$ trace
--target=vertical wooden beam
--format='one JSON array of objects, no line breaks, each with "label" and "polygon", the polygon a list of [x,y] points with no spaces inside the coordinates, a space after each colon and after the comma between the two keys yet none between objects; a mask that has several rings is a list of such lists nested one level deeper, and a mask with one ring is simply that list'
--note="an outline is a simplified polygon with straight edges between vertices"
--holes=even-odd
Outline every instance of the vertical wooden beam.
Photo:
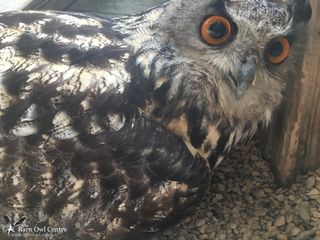
[{"label": "vertical wooden beam", "polygon": [[305,83],[303,98],[301,104],[301,110],[304,110],[304,123],[301,127],[300,142],[299,157],[303,162],[303,166],[305,170],[313,169],[320,165],[320,4],[319,0],[311,0],[314,12],[313,19],[310,26],[310,36],[309,47],[306,53],[306,56],[303,68],[304,77],[301,82]]},{"label": "vertical wooden beam", "polygon": [[320,166],[320,0],[310,0],[313,10],[313,16],[309,26],[309,34],[310,36],[308,46],[302,66],[302,72],[301,76],[292,76],[292,80],[289,84],[287,93],[283,105],[275,116],[274,120],[269,129],[266,140],[263,144],[264,153],[271,159],[274,174],[280,186],[287,186],[291,184],[298,173],[312,169]]}]

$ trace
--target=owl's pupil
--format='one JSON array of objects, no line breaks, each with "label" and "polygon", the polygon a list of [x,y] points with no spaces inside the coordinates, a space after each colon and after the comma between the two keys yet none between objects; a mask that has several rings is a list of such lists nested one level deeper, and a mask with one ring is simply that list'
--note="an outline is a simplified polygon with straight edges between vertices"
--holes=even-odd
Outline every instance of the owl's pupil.
[{"label": "owl's pupil", "polygon": [[219,39],[225,36],[227,32],[227,30],[225,26],[222,22],[218,22],[214,23],[210,26],[209,31],[210,35],[214,38]]},{"label": "owl's pupil", "polygon": [[270,55],[274,57],[277,57],[281,55],[284,50],[284,48],[281,42],[277,42],[273,43],[270,49]]}]

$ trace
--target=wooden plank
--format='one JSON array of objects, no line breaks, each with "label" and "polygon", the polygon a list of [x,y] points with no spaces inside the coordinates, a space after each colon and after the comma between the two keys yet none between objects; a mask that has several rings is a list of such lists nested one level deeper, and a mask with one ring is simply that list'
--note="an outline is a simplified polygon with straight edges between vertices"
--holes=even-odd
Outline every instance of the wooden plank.
[{"label": "wooden plank", "polygon": [[10,0],[8,1],[2,1],[0,5],[0,12],[12,11],[17,10],[21,10],[25,8],[33,0]]},{"label": "wooden plank", "polygon": [[302,132],[300,142],[299,157],[303,159],[304,163],[304,170],[312,169],[320,165],[320,102],[319,104],[320,96],[320,2],[317,0],[312,0],[314,11],[314,17],[311,23],[311,32],[308,50],[306,54],[306,59],[303,67],[304,77],[301,81],[306,82],[302,102],[306,104],[301,106],[301,110],[305,110],[304,115],[304,124],[302,126]]},{"label": "wooden plank", "polygon": [[276,115],[267,135],[266,141],[263,141],[263,145],[265,156],[271,159],[274,174],[280,186],[286,186],[290,185],[298,173],[317,168],[320,166],[320,106],[319,102],[320,96],[320,4],[318,0],[310,0],[313,10],[313,16],[309,26],[309,30],[310,38],[304,61],[302,65],[302,72],[301,76],[292,76],[292,81],[289,82],[288,90],[282,107]]},{"label": "wooden plank", "polygon": [[30,4],[25,7],[26,10],[65,10],[77,0],[54,0],[56,1],[50,0],[33,0]]},{"label": "wooden plank", "polygon": [[103,14],[107,16],[116,16],[132,14],[138,13],[144,10],[161,4],[168,0],[139,0],[135,1],[129,0],[95,0],[94,2],[86,0],[76,0],[69,8],[69,10],[76,11],[80,11],[93,12]]},{"label": "wooden plank", "polygon": [[24,8],[26,9],[47,10],[63,10],[70,11],[83,12],[110,17],[122,16],[123,15],[133,14],[141,12],[146,9],[159,5],[167,1],[168,0],[139,0],[135,1],[127,0],[96,0],[92,1],[84,0],[34,0]]}]

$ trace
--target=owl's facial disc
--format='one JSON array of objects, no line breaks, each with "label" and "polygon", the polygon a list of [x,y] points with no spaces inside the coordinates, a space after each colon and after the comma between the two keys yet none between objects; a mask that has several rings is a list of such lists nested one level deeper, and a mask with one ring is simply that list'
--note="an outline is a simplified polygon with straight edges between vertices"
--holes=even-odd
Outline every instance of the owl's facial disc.
[{"label": "owl's facial disc", "polygon": [[[228,17],[216,15],[213,15],[206,18],[202,24],[200,33],[204,42],[211,47],[222,48],[233,40],[237,33],[237,28],[236,24],[231,21]],[[238,67],[233,74],[230,70],[229,75],[230,84],[235,92],[236,99],[239,100],[246,92],[252,84],[254,80],[256,71],[256,67],[258,62],[258,56],[250,53],[245,55],[241,62]]]},{"label": "owl's facial disc", "polygon": [[258,58],[259,57],[254,54],[248,54],[244,59],[239,66],[239,68],[235,70],[235,73],[229,72],[229,77],[232,82],[233,87],[234,87],[236,98],[238,100],[242,99],[241,98],[246,92],[250,87],[254,81],[256,73],[256,69],[258,62]]}]

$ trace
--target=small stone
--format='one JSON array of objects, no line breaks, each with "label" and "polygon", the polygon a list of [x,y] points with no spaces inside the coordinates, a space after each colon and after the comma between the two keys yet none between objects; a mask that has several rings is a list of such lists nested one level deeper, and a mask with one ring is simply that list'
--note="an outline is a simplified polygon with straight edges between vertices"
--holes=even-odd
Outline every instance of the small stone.
[{"label": "small stone", "polygon": [[213,233],[209,234],[208,239],[211,240],[215,240],[216,238],[216,233],[215,232],[211,232]]},{"label": "small stone", "polygon": [[305,231],[309,231],[313,229],[314,227],[314,225],[315,223],[308,222],[304,221],[302,225],[302,226]]},{"label": "small stone", "polygon": [[[289,224],[286,225],[284,231],[284,232],[289,233],[291,233],[292,229],[296,227],[293,223],[289,223]],[[288,221],[286,222],[288,223]]]},{"label": "small stone", "polygon": [[315,210],[310,212],[313,212],[311,213],[314,218],[319,219],[320,219],[320,212]]},{"label": "small stone", "polygon": [[239,213],[233,213],[232,216],[234,219],[240,219],[241,218],[241,214]]},{"label": "small stone", "polygon": [[220,234],[219,239],[220,240],[226,240],[226,234],[222,233],[224,234]]},{"label": "small stone", "polygon": [[320,195],[312,195],[308,196],[309,198],[309,199],[317,201],[318,200],[320,200]]},{"label": "small stone", "polygon": [[297,226],[299,226],[301,223],[301,221],[299,217],[295,215],[294,217],[293,215],[293,223]]},{"label": "small stone", "polygon": [[193,219],[189,216],[185,219],[185,223],[190,223],[192,220]]},{"label": "small stone", "polygon": [[309,196],[313,196],[320,195],[320,191],[318,189],[314,189],[312,190],[308,193],[306,194]]},{"label": "small stone", "polygon": [[200,203],[200,208],[202,208],[202,209],[206,208],[206,204],[207,203],[204,202]]},{"label": "small stone", "polygon": [[240,206],[239,208],[237,207],[235,208],[233,208],[231,212],[233,213],[231,214],[238,214],[240,211]]},{"label": "small stone", "polygon": [[164,234],[162,235],[169,236],[173,234],[174,233],[170,230],[172,229],[168,229],[162,233]]},{"label": "small stone", "polygon": [[257,171],[252,171],[252,175],[255,176],[259,176],[261,174]]},{"label": "small stone", "polygon": [[297,208],[299,216],[304,220],[306,221],[310,221],[310,206],[308,202],[303,202],[299,204]]},{"label": "small stone", "polygon": [[293,216],[290,214],[286,215],[285,219],[286,217],[286,222],[288,223],[292,223],[293,219]]},{"label": "small stone", "polygon": [[201,226],[199,230],[200,233],[203,234],[204,234],[207,227],[207,225],[205,224]]},{"label": "small stone", "polygon": [[314,188],[316,181],[316,177],[312,176],[313,177],[309,177],[306,181],[306,184],[305,185],[308,190],[312,190],[310,189]]},{"label": "small stone", "polygon": [[271,221],[267,221],[269,222],[266,222],[266,228],[269,232],[270,231],[272,227],[275,227],[271,224],[273,223]]},{"label": "small stone", "polygon": [[219,220],[215,217],[213,217],[209,220],[211,220],[215,223],[219,223]]},{"label": "small stone", "polygon": [[230,225],[231,230],[232,229],[236,229],[238,227],[237,224],[233,223]]},{"label": "small stone", "polygon": [[187,230],[186,229],[182,229],[180,232],[180,236],[181,235],[184,237],[188,235],[189,234]]},{"label": "small stone", "polygon": [[277,240],[288,240],[287,236],[283,234],[279,234],[275,237],[277,237]]},{"label": "small stone", "polygon": [[278,233],[279,235],[279,231],[278,228],[277,228],[273,226],[268,232],[270,238],[274,238]]},{"label": "small stone", "polygon": [[196,227],[200,227],[206,223],[206,220],[205,219],[201,219],[196,222]]},{"label": "small stone", "polygon": [[243,240],[251,240],[253,233],[250,231],[245,231],[243,235]]},{"label": "small stone", "polygon": [[274,226],[278,227],[282,226],[286,224],[286,221],[284,216],[281,216],[277,217],[277,218],[274,223]]},{"label": "small stone", "polygon": [[256,194],[256,197],[259,199],[264,198],[266,195],[264,191],[262,190],[258,190]]},{"label": "small stone", "polygon": [[192,234],[191,234],[189,235],[188,235],[186,239],[189,240],[198,240],[196,236]]},{"label": "small stone", "polygon": [[269,187],[265,187],[267,188],[264,188],[264,191],[268,193],[272,193],[273,191],[274,190]]},{"label": "small stone", "polygon": [[288,197],[290,201],[295,201],[296,200],[295,196],[291,195],[288,196],[290,197]]},{"label": "small stone", "polygon": [[206,234],[202,234],[204,235],[200,235],[200,239],[203,240],[207,240],[209,236]]},{"label": "small stone", "polygon": [[218,201],[223,199],[223,195],[221,194],[216,194],[215,197]]},{"label": "small stone", "polygon": [[316,229],[311,229],[313,230],[301,232],[296,238],[295,240],[308,240],[313,239],[313,238],[316,233]]},{"label": "small stone", "polygon": [[211,224],[210,224],[206,225],[206,227],[205,231],[208,235],[209,234],[215,231],[215,226]]},{"label": "small stone", "polygon": [[184,236],[181,236],[176,239],[178,240],[186,240]]},{"label": "small stone", "polygon": [[291,232],[291,236],[294,237],[298,235],[301,231],[299,228],[296,227],[292,229]]},{"label": "small stone", "polygon": [[256,216],[261,217],[265,216],[266,215],[266,211],[263,209],[258,209],[255,213]]},{"label": "small stone", "polygon": [[206,213],[206,215],[208,218],[212,218],[213,217],[213,213],[210,211]]},{"label": "small stone", "polygon": [[246,201],[247,199],[248,203],[253,205],[255,202],[255,201],[251,196],[247,196]]},{"label": "small stone", "polygon": [[285,195],[281,194],[277,196],[276,195],[276,199],[280,202],[283,202],[284,200],[284,196]]}]

